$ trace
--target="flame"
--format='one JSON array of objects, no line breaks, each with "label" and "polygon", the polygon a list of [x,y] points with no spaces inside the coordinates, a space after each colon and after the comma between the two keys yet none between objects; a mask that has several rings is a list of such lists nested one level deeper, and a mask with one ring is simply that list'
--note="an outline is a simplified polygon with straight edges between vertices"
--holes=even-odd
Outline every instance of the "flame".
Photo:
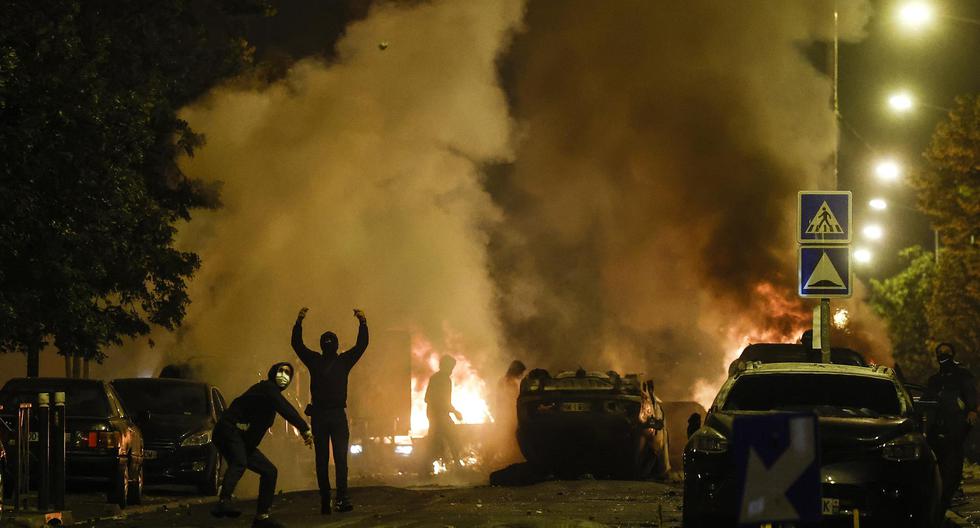
[{"label": "flame", "polygon": [[713,379],[698,378],[692,388],[692,398],[707,409],[711,404],[720,387],[726,380],[729,365],[738,358],[744,348],[752,343],[795,343],[803,331],[810,328],[812,323],[810,314],[801,301],[791,291],[780,288],[769,282],[758,283],[754,289],[754,297],[759,300],[757,306],[752,306],[741,319],[723,330],[724,354],[723,373]]},{"label": "flame", "polygon": [[[469,360],[459,352],[446,352],[456,359],[457,363],[452,375],[453,385],[453,404],[464,416],[460,423],[469,424],[489,423],[492,419],[487,400],[487,388],[485,383]],[[439,358],[444,354],[438,350],[423,336],[417,334],[412,336],[412,375],[411,379],[412,391],[412,404],[410,424],[410,435],[417,437],[425,436],[429,426],[424,399],[429,377],[438,370]]]},{"label": "flame", "polygon": [[848,325],[849,319],[849,311],[845,308],[838,308],[834,313],[832,319],[832,323],[835,328],[840,329],[846,329]]}]

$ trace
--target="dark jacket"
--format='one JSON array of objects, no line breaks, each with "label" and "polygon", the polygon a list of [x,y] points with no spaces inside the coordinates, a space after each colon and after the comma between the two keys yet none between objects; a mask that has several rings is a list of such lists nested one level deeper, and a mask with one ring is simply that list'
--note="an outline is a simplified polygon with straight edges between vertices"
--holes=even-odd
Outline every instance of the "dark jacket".
[{"label": "dark jacket", "polygon": [[454,410],[452,399],[453,383],[449,374],[440,370],[435,373],[430,377],[425,394],[425,401],[427,405],[427,415],[431,417],[439,416],[444,417]]},{"label": "dark jacket", "polygon": [[924,399],[938,401],[936,412],[936,427],[952,431],[958,431],[965,428],[965,417],[968,412],[977,410],[978,400],[974,377],[967,369],[960,367],[957,363],[946,367],[941,367],[939,372],[929,378],[925,392]]},{"label": "dark jacket", "polygon": [[305,346],[303,342],[301,321],[297,320],[293,327],[291,342],[293,348],[297,355],[310,372],[311,393],[314,412],[331,409],[346,409],[348,381],[349,372],[365,352],[369,340],[367,324],[363,322],[360,323],[355,345],[347,351],[338,355],[328,355],[315,352]]},{"label": "dark jacket", "polygon": [[276,371],[283,365],[293,366],[285,361],[272,366],[266,379],[255,384],[234,400],[223,413],[219,421],[235,428],[243,435],[246,445],[251,448],[257,447],[265,433],[273,424],[277,413],[302,432],[306,432],[310,428],[299,413],[281,393],[286,387],[280,388],[274,380]]}]

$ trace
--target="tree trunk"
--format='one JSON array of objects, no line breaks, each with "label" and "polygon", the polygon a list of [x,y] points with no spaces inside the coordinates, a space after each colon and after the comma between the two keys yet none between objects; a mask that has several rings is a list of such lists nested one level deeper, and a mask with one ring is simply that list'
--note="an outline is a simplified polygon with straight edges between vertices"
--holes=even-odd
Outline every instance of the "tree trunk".
[{"label": "tree trunk", "polygon": [[89,379],[90,373],[90,360],[89,358],[85,358],[83,362],[83,376],[81,376],[85,379]]},{"label": "tree trunk", "polygon": [[39,377],[39,349],[32,349],[27,351],[27,377]]},{"label": "tree trunk", "polygon": [[69,354],[67,353],[63,354],[64,360],[65,377],[70,379],[71,375],[71,359]]},{"label": "tree trunk", "polygon": [[72,357],[72,375],[71,377],[76,379],[80,377],[81,371],[81,357],[79,353],[75,352]]}]

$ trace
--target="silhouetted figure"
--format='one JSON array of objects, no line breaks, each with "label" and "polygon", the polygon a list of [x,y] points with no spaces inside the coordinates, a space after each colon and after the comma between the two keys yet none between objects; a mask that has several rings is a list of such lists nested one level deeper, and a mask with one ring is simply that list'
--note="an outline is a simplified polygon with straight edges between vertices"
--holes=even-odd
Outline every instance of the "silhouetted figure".
[{"label": "silhouetted figure", "polygon": [[942,507],[948,510],[953,496],[961,483],[964,458],[964,444],[969,428],[977,422],[977,395],[974,378],[970,372],[954,361],[955,350],[950,343],[941,343],[935,349],[940,371],[929,378],[924,399],[938,401],[934,420],[929,432],[929,441],[937,458],[941,478],[943,482]]},{"label": "silhouetted figure", "polygon": [[430,377],[425,396],[429,429],[426,439],[430,450],[430,456],[426,458],[430,464],[442,454],[448,448],[452,464],[458,465],[459,451],[456,444],[454,426],[451,415],[455,415],[458,420],[462,421],[462,413],[455,408],[452,403],[452,396],[453,384],[450,376],[457,362],[452,356],[444,355],[440,360],[440,369]]},{"label": "silhouetted figure", "polygon": [[365,314],[360,310],[354,309],[354,315],[360,322],[355,346],[339,355],[337,335],[329,331],[323,333],[320,338],[321,353],[317,353],[304,346],[302,334],[302,323],[309,308],[304,307],[300,310],[293,328],[291,342],[293,349],[310,372],[310,387],[313,404],[307,408],[307,413],[311,418],[315,450],[316,472],[321,498],[321,514],[330,514],[329,448],[333,448],[337,488],[335,505],[339,512],[350,512],[353,508],[348,495],[348,454],[350,434],[346,410],[348,379],[349,372],[365,352],[369,339]]},{"label": "silhouetted figure", "polygon": [[283,397],[282,392],[289,384],[294,374],[293,366],[284,362],[273,365],[268,374],[268,378],[255,384],[231,403],[218,420],[213,432],[213,443],[227,463],[219,500],[210,513],[217,517],[238,517],[241,512],[231,507],[230,502],[233,493],[246,468],[259,474],[260,482],[256,513],[252,526],[256,528],[280,528],[284,526],[270,517],[269,513],[274,497],[278,470],[258,448],[263,437],[274,421],[277,413],[300,431],[307,446],[314,442],[309,427],[294,407]]},{"label": "silhouetted figure", "polygon": [[498,466],[514,463],[523,460],[518,447],[516,438],[517,420],[517,400],[520,390],[520,381],[527,367],[520,361],[514,360],[509,366],[505,374],[498,380],[494,397],[494,403],[493,414],[495,435],[497,439],[493,462]]},{"label": "silhouetted figure", "polygon": [[699,413],[693,413],[688,417],[687,434],[688,439],[701,427],[702,423],[702,419]]}]

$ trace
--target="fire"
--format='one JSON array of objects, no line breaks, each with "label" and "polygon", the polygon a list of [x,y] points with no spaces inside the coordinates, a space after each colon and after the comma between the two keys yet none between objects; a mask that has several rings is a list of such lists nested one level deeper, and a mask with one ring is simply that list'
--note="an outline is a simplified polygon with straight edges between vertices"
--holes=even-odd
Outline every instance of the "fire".
[{"label": "fire", "polygon": [[727,378],[728,367],[740,355],[742,350],[751,343],[788,343],[796,342],[802,333],[811,326],[811,317],[800,299],[770,283],[765,282],[757,285],[754,290],[756,298],[760,299],[759,305],[750,307],[746,316],[725,329],[723,338],[725,354],[722,373],[713,380],[701,378],[696,381],[692,391],[692,398],[707,409],[711,404],[718,390]]},{"label": "fire", "polygon": [[[471,424],[487,423],[493,420],[487,402],[487,390],[486,383],[477,373],[471,362],[460,353],[448,353],[456,359],[457,363],[452,375],[453,385],[453,404],[464,416],[460,423]],[[437,350],[427,339],[420,335],[412,335],[412,384],[411,435],[417,437],[426,436],[429,425],[426,413],[425,393],[429,377],[438,370],[439,359],[444,354]]]}]

